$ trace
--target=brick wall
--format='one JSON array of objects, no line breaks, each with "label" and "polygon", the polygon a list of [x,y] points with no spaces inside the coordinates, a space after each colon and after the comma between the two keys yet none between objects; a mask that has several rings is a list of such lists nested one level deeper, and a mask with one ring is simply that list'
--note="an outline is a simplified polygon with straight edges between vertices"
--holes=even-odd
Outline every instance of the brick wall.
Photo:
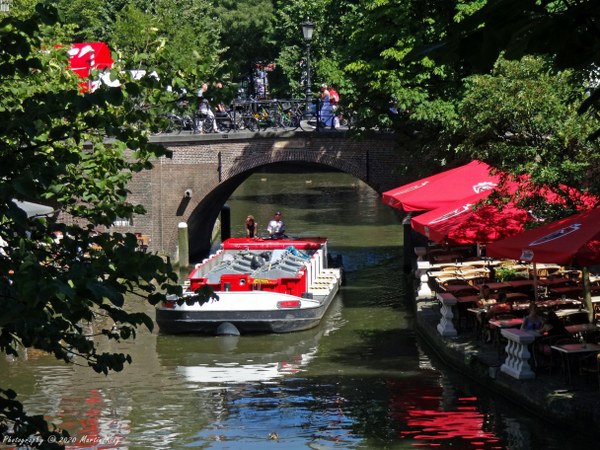
[{"label": "brick wall", "polygon": [[[222,207],[239,183],[234,177],[251,172],[257,167],[280,162],[301,162],[322,164],[345,172],[363,181],[380,193],[406,181],[397,175],[396,168],[401,166],[401,152],[395,150],[395,140],[387,135],[383,135],[357,140],[349,138],[343,133],[289,133],[252,135],[239,133],[230,135],[192,135],[164,136],[155,139],[172,151],[172,158],[160,158],[154,165],[154,169],[135,175],[129,187],[131,192],[129,201],[143,205],[147,211],[146,216],[135,217],[132,226],[115,228],[119,231],[139,232],[151,236],[150,250],[172,257],[176,255],[178,236],[177,226],[179,222],[188,222],[190,237],[190,253],[198,255],[208,250],[212,227]],[[187,198],[185,194],[186,190],[191,190],[192,196]]]}]

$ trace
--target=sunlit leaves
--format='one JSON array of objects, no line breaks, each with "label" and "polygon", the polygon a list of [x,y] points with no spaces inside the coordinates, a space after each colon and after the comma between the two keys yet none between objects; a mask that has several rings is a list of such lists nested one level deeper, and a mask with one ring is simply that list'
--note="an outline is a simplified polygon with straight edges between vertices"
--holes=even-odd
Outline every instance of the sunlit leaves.
[{"label": "sunlit leaves", "polygon": [[[135,173],[152,167],[152,161],[166,153],[163,148],[149,144],[147,132],[152,121],[152,112],[140,106],[150,98],[157,106],[165,95],[164,86],[151,77],[134,82],[126,72],[121,72],[121,88],[102,87],[93,92],[82,92],[77,78],[68,68],[66,50],[72,41],[68,28],[51,22],[56,16],[50,7],[40,6],[43,15],[21,20],[11,16],[0,21],[0,179],[0,236],[4,241],[0,258],[0,351],[17,356],[26,347],[34,347],[65,361],[88,365],[100,373],[123,369],[132,359],[126,354],[101,352],[98,339],[131,339],[139,327],[153,328],[152,320],[147,315],[131,311],[131,298],[143,301],[150,295],[155,303],[167,293],[181,293],[175,275],[169,263],[160,256],[138,252],[136,236],[112,233],[110,227],[117,217],[129,218],[145,212],[142,206],[127,203],[128,184]],[[15,430],[25,435],[48,432],[45,424],[25,415],[20,409],[6,410],[17,404],[0,400],[0,414],[12,421]],[[32,201],[49,205],[54,212],[47,216],[29,217],[12,199]]]}]

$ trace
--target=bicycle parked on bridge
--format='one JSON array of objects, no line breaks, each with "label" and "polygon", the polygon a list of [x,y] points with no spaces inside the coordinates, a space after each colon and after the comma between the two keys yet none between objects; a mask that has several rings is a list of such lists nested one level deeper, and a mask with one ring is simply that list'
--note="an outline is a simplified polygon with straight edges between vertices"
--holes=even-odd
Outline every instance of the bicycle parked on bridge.
[{"label": "bicycle parked on bridge", "polygon": [[[305,102],[294,100],[235,100],[227,110],[216,112],[214,118],[218,131],[224,133],[246,130],[251,132],[272,129],[296,130],[300,129],[304,131],[313,130],[314,126],[308,126],[305,117]],[[207,134],[215,131],[212,117],[207,114],[203,114],[197,111],[192,114],[179,111],[166,113],[161,115],[159,128],[162,133],[179,133],[186,131],[193,133]]]}]

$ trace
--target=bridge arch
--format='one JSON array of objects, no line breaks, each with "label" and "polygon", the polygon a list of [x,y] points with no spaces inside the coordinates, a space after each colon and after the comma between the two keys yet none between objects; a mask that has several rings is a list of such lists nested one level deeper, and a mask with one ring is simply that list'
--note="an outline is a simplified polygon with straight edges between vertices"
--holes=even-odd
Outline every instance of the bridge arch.
[{"label": "bridge arch", "polygon": [[229,135],[182,135],[153,137],[153,142],[163,144],[171,153],[171,157],[162,157],[155,164],[152,170],[136,175],[130,184],[130,201],[144,205],[147,211],[146,215],[134,218],[134,223],[127,227],[118,227],[117,231],[139,232],[150,236],[150,250],[171,257],[177,257],[178,233],[178,223],[183,222],[187,223],[189,235],[190,261],[197,261],[208,255],[213,227],[223,207],[236,188],[252,174],[261,168],[279,164],[307,164],[331,168],[351,175],[364,182],[379,193],[392,188],[406,181],[403,175],[403,156],[401,151],[397,151],[394,136],[385,134],[356,139],[343,132],[263,132],[259,133],[233,133]]}]

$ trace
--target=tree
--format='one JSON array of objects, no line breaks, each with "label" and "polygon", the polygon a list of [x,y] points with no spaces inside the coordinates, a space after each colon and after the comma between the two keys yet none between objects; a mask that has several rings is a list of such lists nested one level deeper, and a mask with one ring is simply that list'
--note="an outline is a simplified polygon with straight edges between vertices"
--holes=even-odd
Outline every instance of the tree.
[{"label": "tree", "polygon": [[[551,56],[557,69],[572,69],[581,73],[587,78],[588,88],[592,94],[580,106],[580,113],[591,109],[595,114],[600,112],[600,91],[597,87],[599,82],[597,72],[600,65],[599,49],[600,45],[600,3],[595,0],[480,0],[465,14],[455,16],[455,20],[444,39],[430,42],[430,46],[417,49],[413,55],[428,54],[437,60],[443,62],[454,61],[466,66],[473,72],[485,73],[491,69],[500,55],[507,59],[519,59],[527,54]],[[600,136],[599,128],[590,137],[595,138]]]},{"label": "tree", "polygon": [[225,50],[223,57],[227,61],[228,69],[233,74],[243,76],[251,74],[256,63],[272,63],[275,59],[278,49],[278,44],[274,38],[274,26],[275,18],[272,0],[246,0],[242,1],[220,0],[216,2],[216,11],[221,25],[225,31],[221,36],[221,45]]},{"label": "tree", "polygon": [[[498,168],[516,174],[526,174],[537,186],[549,186],[560,193],[562,185],[569,185],[600,195],[600,155],[598,143],[587,139],[590,133],[600,125],[594,116],[578,114],[577,109],[586,93],[573,70],[554,71],[551,59],[527,56],[513,61],[500,58],[489,75],[475,75],[466,79],[466,92],[459,105],[460,121],[454,133],[456,152],[485,161]],[[575,213],[577,208],[576,199],[564,192],[566,206],[554,211],[547,210],[548,205],[543,205],[543,199],[529,192],[517,194],[525,208],[546,208],[545,215],[548,219]]]},{"label": "tree", "polygon": [[[139,107],[141,100],[159,103],[166,94],[164,87],[151,76],[134,83],[120,72],[121,88],[103,88],[87,93],[80,92],[78,79],[67,67],[66,48],[71,39],[57,23],[56,9],[39,4],[35,15],[22,19],[7,16],[0,23],[0,178],[2,185],[0,192],[0,351],[17,356],[22,348],[31,347],[45,351],[66,362],[84,364],[101,373],[122,369],[131,360],[130,355],[98,351],[98,340],[126,340],[134,337],[140,325],[152,329],[153,321],[144,314],[127,312],[124,296],[132,296],[156,303],[169,293],[181,293],[172,266],[160,256],[137,251],[135,235],[112,233],[110,228],[117,218],[127,218],[144,213],[143,207],[127,203],[127,184],[134,173],[151,168],[152,160],[166,154],[163,148],[149,144],[146,131],[151,120],[146,109]],[[0,438],[38,436],[41,448],[53,448],[47,436],[68,432],[50,429],[41,416],[29,417],[9,386],[0,386]],[[52,205],[54,214],[28,217],[18,202],[24,200]],[[88,323],[94,324],[93,336],[85,330]],[[106,136],[113,137],[109,145],[105,140]]]}]

